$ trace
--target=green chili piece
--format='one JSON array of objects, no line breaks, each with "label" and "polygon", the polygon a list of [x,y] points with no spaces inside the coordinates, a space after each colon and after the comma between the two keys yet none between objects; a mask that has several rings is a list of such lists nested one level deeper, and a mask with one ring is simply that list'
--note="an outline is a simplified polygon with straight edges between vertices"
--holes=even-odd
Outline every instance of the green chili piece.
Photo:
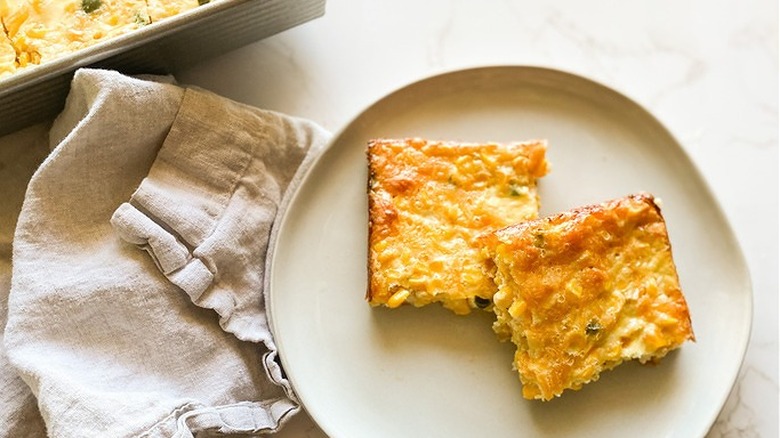
[{"label": "green chili piece", "polygon": [[588,335],[593,335],[598,334],[602,327],[596,319],[591,319],[586,326],[585,333]]},{"label": "green chili piece", "polygon": [[83,11],[87,13],[91,13],[95,11],[100,8],[102,4],[101,0],[82,0],[81,7]]},{"label": "green chili piece", "polygon": [[536,248],[543,249],[545,248],[545,238],[543,233],[539,232],[534,234],[534,241],[533,243]]},{"label": "green chili piece", "polygon": [[144,26],[150,24],[150,19],[142,14],[141,12],[137,11],[134,15],[134,22],[137,24]]}]

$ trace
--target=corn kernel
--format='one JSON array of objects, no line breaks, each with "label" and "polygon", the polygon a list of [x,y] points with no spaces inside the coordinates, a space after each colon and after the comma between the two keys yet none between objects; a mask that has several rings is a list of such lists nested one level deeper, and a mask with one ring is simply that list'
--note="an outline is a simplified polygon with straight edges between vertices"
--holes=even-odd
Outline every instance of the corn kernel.
[{"label": "corn kernel", "polygon": [[388,245],[388,241],[386,240],[381,240],[375,244],[374,247],[374,251],[378,252],[382,252],[386,249]]},{"label": "corn kernel", "polygon": [[665,313],[659,312],[655,312],[656,322],[659,326],[664,327],[676,326],[679,324],[679,320]]},{"label": "corn kernel", "polygon": [[513,318],[517,318],[522,315],[525,310],[526,310],[527,306],[526,302],[523,300],[517,300],[509,307],[508,312]]},{"label": "corn kernel", "polygon": [[398,308],[409,296],[411,292],[407,289],[401,288],[390,297],[387,301],[386,306],[390,308]]},{"label": "corn kernel", "polygon": [[378,252],[377,260],[381,263],[386,263],[390,261],[391,260],[398,258],[399,255],[397,250],[393,249],[395,250],[390,250],[382,252]]},{"label": "corn kernel", "polygon": [[493,300],[495,305],[499,308],[506,309],[511,305],[511,298],[509,293],[506,290],[500,289],[495,293]]},{"label": "corn kernel", "polygon": [[414,288],[425,288],[427,281],[425,278],[421,277],[412,277],[408,279],[408,284]]}]

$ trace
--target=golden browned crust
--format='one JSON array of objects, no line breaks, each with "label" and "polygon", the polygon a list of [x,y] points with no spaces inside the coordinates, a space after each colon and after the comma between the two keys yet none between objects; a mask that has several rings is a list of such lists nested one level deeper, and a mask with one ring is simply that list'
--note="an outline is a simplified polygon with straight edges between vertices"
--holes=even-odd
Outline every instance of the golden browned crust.
[{"label": "golden browned crust", "polygon": [[523,394],[525,398],[548,400],[559,395],[566,389],[577,389],[598,378],[601,371],[610,369],[626,360],[655,361],[687,340],[694,340],[688,308],[680,287],[664,220],[654,198],[647,194],[638,194],[596,205],[579,208],[553,216],[514,225],[483,236],[480,241],[488,258],[486,270],[500,288],[493,298],[497,319],[493,327],[500,337],[509,337],[517,347],[514,363],[523,384]]},{"label": "golden browned crust", "polygon": [[548,172],[545,157],[546,144],[540,141],[508,144],[487,143],[483,144],[441,142],[418,139],[372,140],[367,149],[369,173],[368,184],[369,230],[367,301],[374,306],[396,307],[405,302],[418,306],[437,301],[458,314],[469,313],[472,307],[488,307],[495,286],[482,271],[482,257],[474,242],[478,235],[519,221],[537,217],[539,205],[535,180]]}]

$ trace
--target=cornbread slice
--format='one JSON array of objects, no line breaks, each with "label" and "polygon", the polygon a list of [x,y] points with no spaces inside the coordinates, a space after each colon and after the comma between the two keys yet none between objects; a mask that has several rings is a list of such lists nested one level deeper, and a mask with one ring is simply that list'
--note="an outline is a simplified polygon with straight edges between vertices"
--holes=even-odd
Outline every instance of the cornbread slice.
[{"label": "cornbread slice", "polygon": [[680,287],[664,220],[654,198],[647,194],[638,194],[596,205],[579,208],[554,216],[513,225],[480,238],[488,258],[487,269],[499,288],[493,298],[496,321],[493,329],[502,337],[509,337],[517,347],[514,362],[522,383],[524,398],[548,400],[559,395],[566,389],[579,389],[585,384],[598,379],[600,373],[628,360],[636,359],[643,363],[657,361],[687,340],[694,340],[688,308]]},{"label": "cornbread slice", "polygon": [[474,245],[477,235],[538,216],[539,203],[535,181],[547,173],[547,163],[545,159],[546,143],[542,141],[507,144],[488,143],[480,144],[431,141],[420,139],[380,139],[369,142],[367,151],[369,171],[368,191],[369,211],[369,247],[367,300],[373,306],[397,307],[403,303],[421,306],[437,301],[457,314],[467,314],[474,308],[488,308],[496,286],[482,271],[481,250]]}]

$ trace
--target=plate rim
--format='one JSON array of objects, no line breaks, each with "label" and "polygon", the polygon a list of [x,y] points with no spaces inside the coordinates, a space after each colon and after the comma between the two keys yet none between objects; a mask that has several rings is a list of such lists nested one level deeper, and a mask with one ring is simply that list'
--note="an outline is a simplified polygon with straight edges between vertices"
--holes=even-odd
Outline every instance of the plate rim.
[{"label": "plate rim", "polygon": [[329,436],[340,436],[328,429],[307,406],[304,399],[296,389],[297,385],[289,372],[288,359],[278,339],[274,312],[273,283],[276,255],[278,251],[278,240],[289,215],[290,207],[298,199],[300,191],[323,160],[352,128],[359,121],[374,110],[398,95],[431,82],[445,80],[445,77],[472,74],[481,71],[501,70],[530,71],[545,75],[554,75],[595,87],[639,111],[646,119],[654,123],[674,144],[685,161],[686,167],[694,172],[693,177],[699,181],[720,221],[725,225],[726,236],[722,236],[737,253],[732,255],[739,261],[737,273],[747,295],[744,325],[741,330],[744,334],[740,340],[741,348],[738,354],[739,359],[730,374],[730,384],[717,403],[718,408],[703,426],[699,436],[703,437],[711,430],[737,384],[751,339],[754,315],[754,296],[752,279],[743,250],[730,222],[707,180],[687,150],[674,133],[640,102],[619,90],[582,74],[550,66],[525,64],[489,64],[443,70],[427,75],[392,89],[359,110],[338,129],[324,147],[301,165],[281,201],[277,215],[272,225],[265,265],[264,287],[263,292],[268,323],[281,365],[297,400],[321,430]]}]

